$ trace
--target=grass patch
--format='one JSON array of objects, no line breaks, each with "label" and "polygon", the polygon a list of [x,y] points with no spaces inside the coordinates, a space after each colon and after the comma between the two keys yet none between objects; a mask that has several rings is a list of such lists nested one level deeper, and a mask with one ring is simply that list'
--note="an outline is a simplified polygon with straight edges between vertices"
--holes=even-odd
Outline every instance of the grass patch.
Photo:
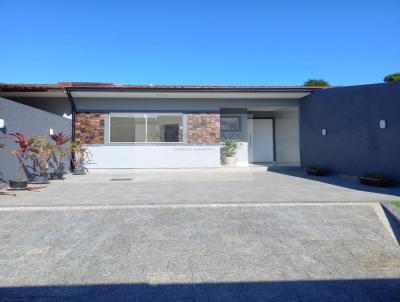
[{"label": "grass patch", "polygon": [[400,208],[400,201],[397,201],[393,203],[394,205]]}]

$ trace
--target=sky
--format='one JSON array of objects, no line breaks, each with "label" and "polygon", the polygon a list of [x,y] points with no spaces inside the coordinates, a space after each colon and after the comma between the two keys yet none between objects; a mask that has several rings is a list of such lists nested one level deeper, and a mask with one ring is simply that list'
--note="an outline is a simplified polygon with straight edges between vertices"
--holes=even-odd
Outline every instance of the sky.
[{"label": "sky", "polygon": [[309,78],[325,79],[333,85],[351,85],[382,82],[384,75],[400,71],[400,36],[398,32],[400,17],[400,0],[249,0],[245,1],[227,0],[188,0],[184,1],[170,0],[127,1],[119,0],[108,1],[96,0],[64,1],[58,0],[46,1],[0,0],[0,83],[54,83],[62,81],[110,82],[123,84],[210,85],[301,85]]}]

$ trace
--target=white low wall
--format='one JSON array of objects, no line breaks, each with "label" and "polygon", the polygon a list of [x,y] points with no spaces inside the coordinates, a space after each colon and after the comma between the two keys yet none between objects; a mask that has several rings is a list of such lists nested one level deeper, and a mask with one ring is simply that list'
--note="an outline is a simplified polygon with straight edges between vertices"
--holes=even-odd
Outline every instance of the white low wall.
[{"label": "white low wall", "polygon": [[248,143],[246,142],[240,142],[240,146],[238,150],[237,151],[236,155],[238,158],[237,166],[247,166],[249,165],[248,148]]},{"label": "white low wall", "polygon": [[220,167],[220,146],[212,145],[167,145],[160,144],[156,145],[92,145],[88,146],[92,156],[92,160],[88,167],[90,169],[126,168],[183,168],[216,167]]}]

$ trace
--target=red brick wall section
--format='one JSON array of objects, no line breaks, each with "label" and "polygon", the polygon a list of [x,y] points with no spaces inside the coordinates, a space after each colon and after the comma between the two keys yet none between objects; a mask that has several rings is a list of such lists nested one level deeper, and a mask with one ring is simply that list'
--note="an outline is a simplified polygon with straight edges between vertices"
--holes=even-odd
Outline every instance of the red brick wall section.
[{"label": "red brick wall section", "polygon": [[220,113],[192,113],[187,115],[187,142],[190,143],[213,144],[220,144]]},{"label": "red brick wall section", "polygon": [[76,113],[75,118],[75,141],[85,144],[104,144],[104,114],[100,113]]}]

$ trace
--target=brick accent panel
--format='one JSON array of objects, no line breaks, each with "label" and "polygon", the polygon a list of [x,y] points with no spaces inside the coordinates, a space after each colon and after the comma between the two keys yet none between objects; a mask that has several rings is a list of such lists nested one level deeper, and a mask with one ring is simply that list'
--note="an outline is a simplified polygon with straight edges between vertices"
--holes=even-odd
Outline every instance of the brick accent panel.
[{"label": "brick accent panel", "polygon": [[85,144],[104,144],[104,114],[100,113],[76,113],[75,118],[75,141]]},{"label": "brick accent panel", "polygon": [[189,143],[220,144],[220,113],[192,113],[187,115],[187,142]]}]

